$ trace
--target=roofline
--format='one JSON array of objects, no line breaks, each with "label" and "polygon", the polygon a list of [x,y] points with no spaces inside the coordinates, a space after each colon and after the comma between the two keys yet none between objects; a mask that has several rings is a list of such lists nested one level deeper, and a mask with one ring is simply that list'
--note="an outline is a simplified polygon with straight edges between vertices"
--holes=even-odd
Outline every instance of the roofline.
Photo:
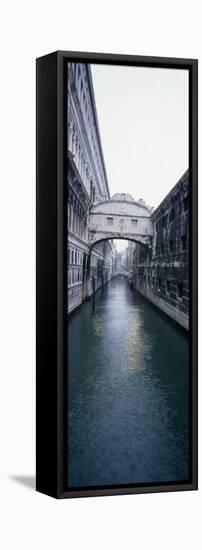
[{"label": "roofline", "polygon": [[104,157],[100,132],[98,118],[96,103],[95,98],[94,88],[90,64],[86,64],[86,70],[89,81],[89,92],[90,94],[93,107],[93,112],[95,120],[95,128],[97,136],[98,143],[103,166],[103,169],[105,177],[107,189],[109,197],[110,197],[109,185],[108,180],[105,162]]},{"label": "roofline", "polygon": [[189,174],[189,168],[187,168],[187,169],[179,179],[176,184],[172,187],[168,194],[167,194],[161,202],[151,214],[152,218],[156,216],[155,215],[162,206],[173,192],[173,191],[179,184],[186,174]]}]

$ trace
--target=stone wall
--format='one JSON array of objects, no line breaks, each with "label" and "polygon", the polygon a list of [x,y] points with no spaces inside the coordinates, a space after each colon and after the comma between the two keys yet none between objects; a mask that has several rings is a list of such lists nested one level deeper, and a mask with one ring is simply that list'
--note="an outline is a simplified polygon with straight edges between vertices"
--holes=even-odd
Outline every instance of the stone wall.
[{"label": "stone wall", "polygon": [[133,265],[133,286],[143,295],[178,323],[186,329],[189,329],[189,172],[187,170],[156,210],[152,214],[152,219],[154,227],[154,232],[152,248],[147,248],[137,244],[134,252]]}]

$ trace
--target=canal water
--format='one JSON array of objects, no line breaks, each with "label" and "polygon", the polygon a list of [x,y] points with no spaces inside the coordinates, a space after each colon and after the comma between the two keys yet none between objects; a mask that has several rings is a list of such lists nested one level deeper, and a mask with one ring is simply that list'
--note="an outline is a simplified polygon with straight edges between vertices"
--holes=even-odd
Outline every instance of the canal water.
[{"label": "canal water", "polygon": [[98,291],[94,308],[92,300],[84,304],[69,320],[68,339],[68,487],[81,487],[178,481],[189,480],[189,436],[188,429],[189,413],[188,339],[186,335],[169,321],[137,293],[131,290],[125,278],[121,277],[113,280],[102,290]]}]

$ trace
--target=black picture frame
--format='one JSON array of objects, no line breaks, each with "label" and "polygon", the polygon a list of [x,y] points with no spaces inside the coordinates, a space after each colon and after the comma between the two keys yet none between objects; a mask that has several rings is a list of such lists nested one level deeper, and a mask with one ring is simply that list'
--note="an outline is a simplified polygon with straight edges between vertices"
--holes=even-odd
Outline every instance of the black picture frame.
[{"label": "black picture frame", "polygon": [[[196,490],[198,486],[198,370],[197,361],[198,277],[197,235],[198,187],[198,61],[194,59],[187,59],[75,52],[58,51],[37,59],[36,66],[36,200],[37,213],[36,234],[36,346],[36,490],[56,498],[63,498],[189,490]],[[65,188],[66,160],[65,147],[66,140],[65,123],[65,89],[64,80],[66,60],[149,67],[187,69],[189,73],[189,164],[192,190],[190,204],[190,234],[191,250],[190,273],[191,289],[190,312],[190,341],[191,375],[190,399],[191,413],[191,480],[187,483],[148,484],[132,486],[109,487],[73,490],[67,490],[65,480],[66,436],[66,399],[65,392],[66,380],[65,363],[67,359],[65,341],[66,319],[65,296],[66,228],[66,193]]]}]

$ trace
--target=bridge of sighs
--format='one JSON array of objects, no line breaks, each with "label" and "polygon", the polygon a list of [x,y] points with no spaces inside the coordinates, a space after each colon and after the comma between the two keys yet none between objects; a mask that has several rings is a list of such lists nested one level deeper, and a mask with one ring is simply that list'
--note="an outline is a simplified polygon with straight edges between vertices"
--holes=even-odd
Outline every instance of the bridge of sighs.
[{"label": "bridge of sighs", "polygon": [[153,226],[151,218],[152,210],[144,204],[144,201],[140,201],[136,202],[131,195],[117,193],[109,200],[101,201],[93,204],[90,210],[89,221],[89,243],[90,249],[97,243],[104,240],[113,239],[125,239],[139,242],[147,246],[151,246],[153,234]]}]

